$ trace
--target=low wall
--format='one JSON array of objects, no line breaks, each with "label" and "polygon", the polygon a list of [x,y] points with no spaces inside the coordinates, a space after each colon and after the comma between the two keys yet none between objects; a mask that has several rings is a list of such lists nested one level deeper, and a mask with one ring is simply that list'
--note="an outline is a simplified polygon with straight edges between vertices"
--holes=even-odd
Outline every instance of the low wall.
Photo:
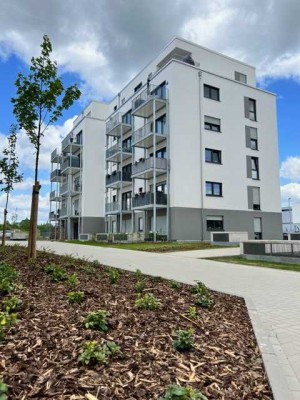
[{"label": "low wall", "polygon": [[[280,258],[284,260],[283,262],[287,262],[286,259],[291,258],[298,263],[300,262],[300,241],[291,241],[284,240],[278,241],[279,240],[270,241],[256,240],[254,241],[247,241],[241,242],[240,246],[241,254],[247,258],[249,256],[260,256],[256,259],[264,259],[261,257],[268,257],[268,261],[272,259],[269,257],[275,257],[278,259]],[[277,262],[282,262],[281,260]]]}]

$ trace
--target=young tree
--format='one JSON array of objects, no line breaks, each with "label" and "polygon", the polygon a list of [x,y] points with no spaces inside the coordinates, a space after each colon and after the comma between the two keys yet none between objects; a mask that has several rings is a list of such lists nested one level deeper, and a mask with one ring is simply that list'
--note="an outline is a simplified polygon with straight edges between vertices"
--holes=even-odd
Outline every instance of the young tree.
[{"label": "young tree", "polygon": [[30,72],[27,76],[19,73],[15,84],[17,89],[17,93],[16,97],[12,99],[14,114],[18,122],[20,128],[24,129],[35,149],[35,164],[34,183],[32,197],[28,251],[29,258],[36,258],[36,252],[37,220],[38,214],[38,202],[40,187],[38,179],[39,165],[39,158],[42,139],[49,125],[56,122],[62,115],[63,111],[67,109],[80,97],[81,93],[76,84],[66,88],[64,86],[61,77],[58,76],[58,70],[57,63],[51,59],[52,45],[47,35],[44,35],[41,47],[41,56],[31,58]]},{"label": "young tree", "polygon": [[2,185],[1,191],[3,191],[6,195],[3,224],[2,231],[2,244],[4,247],[6,237],[7,221],[8,207],[10,192],[14,189],[14,185],[19,182],[23,180],[23,175],[18,173],[19,160],[16,154],[16,142],[17,138],[16,134],[17,126],[14,124],[12,124],[10,130],[10,134],[8,138],[8,145],[3,151],[3,157],[0,161],[0,170]]}]

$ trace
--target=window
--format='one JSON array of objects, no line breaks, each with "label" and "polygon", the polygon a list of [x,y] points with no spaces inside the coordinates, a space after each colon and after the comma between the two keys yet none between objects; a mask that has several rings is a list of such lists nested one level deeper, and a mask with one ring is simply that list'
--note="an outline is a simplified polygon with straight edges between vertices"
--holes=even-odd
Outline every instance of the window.
[{"label": "window", "polygon": [[159,98],[162,99],[166,99],[166,82],[163,82],[163,83],[159,85],[159,86],[154,89],[153,94]]},{"label": "window", "polygon": [[206,182],[206,196],[212,196],[221,197],[222,195],[222,183],[212,182]]},{"label": "window", "polygon": [[257,129],[253,127],[246,126],[246,147],[247,147],[253,150],[258,150],[257,130]]},{"label": "window", "polygon": [[122,210],[131,210],[131,201],[132,193],[130,190],[129,192],[123,193],[122,196]]},{"label": "window", "polygon": [[144,227],[143,229],[143,219],[142,217],[138,217],[138,230],[139,232],[143,231]]},{"label": "window", "polygon": [[261,240],[262,238],[262,219],[260,218],[254,218],[254,239],[257,240]]},{"label": "window", "polygon": [[206,219],[206,226],[208,231],[219,231],[224,229],[224,227],[223,216],[207,216]]},{"label": "window", "polygon": [[204,84],[204,97],[214,100],[219,101],[220,99],[219,92],[219,88],[218,88]]},{"label": "window", "polygon": [[156,118],[155,125],[155,132],[159,134],[165,134],[166,132],[166,115],[164,115],[157,119]]},{"label": "window", "polygon": [[[248,162],[248,167],[247,165],[248,171],[248,177],[253,179],[255,180],[259,180],[259,162],[257,157],[251,157],[247,156]],[[250,169],[249,167],[250,165]]]},{"label": "window", "polygon": [[126,97],[122,98],[121,102],[122,106],[125,102],[125,98]]},{"label": "window", "polygon": [[156,191],[158,192],[165,193],[167,192],[166,188],[167,188],[165,183],[161,183],[163,184],[158,184],[156,187]]},{"label": "window", "polygon": [[204,119],[205,125],[205,129],[208,130],[214,131],[216,132],[220,132],[220,119],[215,118],[207,116],[205,116]]},{"label": "window", "polygon": [[244,103],[245,113],[245,117],[253,121],[255,121],[257,120],[256,109],[256,100],[246,97],[244,97]]},{"label": "window", "polygon": [[117,200],[117,197],[118,196],[114,195],[112,197],[112,201],[114,204]]},{"label": "window", "polygon": [[235,71],[235,80],[246,84],[247,82],[247,75],[243,74],[239,72]]},{"label": "window", "polygon": [[259,210],[261,209],[260,200],[260,188],[258,187],[248,186],[248,208],[251,209],[255,210]]},{"label": "window", "polygon": [[161,149],[156,151],[156,158],[167,158],[167,154],[166,147],[165,147]]},{"label": "window", "polygon": [[206,147],[205,152],[205,161],[209,163],[221,164],[221,151],[218,150],[208,149]]},{"label": "window", "polygon": [[82,144],[82,131],[80,131],[76,136],[76,143],[78,144]]},{"label": "window", "polygon": [[127,138],[128,139],[123,140],[122,145],[122,149],[125,150],[131,150],[132,144],[132,138],[131,136]]},{"label": "window", "polygon": [[117,109],[117,105],[114,106],[114,111],[118,110]]},{"label": "window", "polygon": [[134,92],[137,92],[142,86],[142,82],[141,82],[134,88]]},{"label": "window", "polygon": [[130,110],[122,116],[122,123],[130,125],[132,124],[132,119],[131,110]]},{"label": "window", "polygon": [[127,165],[122,168],[123,178],[123,179],[128,180],[132,179],[131,178],[132,168],[132,164],[129,164]]}]

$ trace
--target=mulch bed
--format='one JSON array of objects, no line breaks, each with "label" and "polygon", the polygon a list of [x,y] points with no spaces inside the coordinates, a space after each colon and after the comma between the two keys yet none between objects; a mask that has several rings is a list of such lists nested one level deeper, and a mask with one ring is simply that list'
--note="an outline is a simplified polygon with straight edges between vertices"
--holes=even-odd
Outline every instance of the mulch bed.
[{"label": "mulch bed", "polygon": [[[210,399],[239,399],[273,399],[244,301],[240,298],[215,292],[210,293],[216,304],[211,310],[197,308],[198,316],[194,322],[186,317],[187,310],[194,305],[194,296],[187,284],[178,289],[171,288],[168,281],[145,277],[145,293],[153,293],[161,304],[159,311],[143,311],[135,307],[136,294],[133,288],[138,279],[133,273],[123,272],[117,284],[111,284],[105,267],[95,263],[40,252],[36,263],[26,263],[26,249],[15,247],[0,248],[0,262],[5,260],[20,272],[19,282],[22,286],[15,293],[24,303],[18,314],[18,324],[6,331],[4,342],[0,344],[0,375],[9,388],[9,399],[66,399],[70,400],[83,399],[88,392],[102,400],[135,400],[158,399],[170,384],[178,384],[199,390]],[[113,356],[106,365],[83,366],[78,361],[84,342],[95,340],[103,343],[108,340],[116,342],[120,346],[121,352]],[[51,263],[63,266],[69,274],[76,273],[80,282],[74,290],[65,283],[53,283],[43,269]],[[109,312],[109,331],[105,333],[85,329],[83,323],[85,317],[90,311],[105,310]],[[175,330],[194,328],[195,348],[189,352],[179,353],[172,346]],[[73,290],[85,292],[85,301],[81,304],[68,304],[66,294]]]}]

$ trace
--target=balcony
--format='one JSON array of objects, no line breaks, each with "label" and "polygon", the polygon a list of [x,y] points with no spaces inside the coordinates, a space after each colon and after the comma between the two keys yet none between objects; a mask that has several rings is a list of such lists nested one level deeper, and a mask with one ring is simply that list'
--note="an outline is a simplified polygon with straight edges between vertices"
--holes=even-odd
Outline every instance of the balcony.
[{"label": "balcony", "polygon": [[60,212],[59,217],[62,218],[66,218],[68,215],[68,211],[67,207],[62,207],[60,210]]},{"label": "balcony", "polygon": [[54,190],[55,191],[50,192],[50,201],[54,201],[56,202],[60,200],[60,197],[58,192]]},{"label": "balcony", "polygon": [[153,146],[155,141],[156,144],[158,144],[166,139],[166,130],[165,128],[161,129],[160,127],[161,132],[155,132],[154,126],[153,122],[149,122],[134,132],[132,142],[133,146],[138,147],[145,148],[149,148]]},{"label": "balcony", "polygon": [[120,212],[120,206],[119,202],[110,202],[105,204],[105,213],[108,214],[116,214]]},{"label": "balcony", "polygon": [[62,152],[68,153],[72,153],[72,154],[78,151],[82,146],[82,145],[81,141],[76,142],[78,141],[74,137],[73,133],[71,133],[66,136],[66,137],[62,142]]},{"label": "balcony", "polygon": [[127,132],[132,129],[131,115],[129,114],[125,114],[118,112],[118,113],[109,118],[109,119],[106,123],[106,133],[108,136],[112,136],[119,137]]},{"label": "balcony", "polygon": [[[136,196],[132,198],[132,209],[145,209],[143,210],[152,209],[154,206],[154,193],[143,193],[135,195]],[[156,192],[156,207],[159,208],[166,208],[167,204],[167,194],[160,192]]]},{"label": "balcony", "polygon": [[58,211],[56,212],[53,211],[49,213],[49,220],[52,221],[57,221],[60,215],[60,210],[56,210]]},{"label": "balcony", "polygon": [[106,175],[106,185],[107,187],[116,188],[121,186],[122,184],[123,188],[125,186],[131,185],[132,180],[131,179],[131,173],[126,172],[126,173],[121,174],[121,171],[115,171],[110,175]]},{"label": "balcony", "polygon": [[56,169],[51,172],[50,177],[51,182],[60,182],[61,180],[61,171],[60,169]]},{"label": "balcony", "polygon": [[132,155],[132,148],[125,147],[123,146],[119,143],[118,143],[113,146],[107,149],[106,152],[106,160],[110,162],[120,162],[125,160],[131,157]]},{"label": "balcony", "polygon": [[64,173],[69,173],[74,174],[79,171],[79,170],[81,167],[80,158],[76,156],[73,156],[69,157],[69,156],[62,162],[61,167],[61,171]]},{"label": "balcony", "polygon": [[132,114],[139,117],[148,118],[152,115],[155,110],[156,113],[166,105],[167,95],[167,90],[165,86],[160,86],[150,85],[132,101]]},{"label": "balcony", "polygon": [[62,155],[58,154],[58,152],[56,148],[51,154],[51,163],[60,163],[61,161],[61,156]]},{"label": "balcony", "polygon": [[[164,158],[158,158],[150,157],[146,159],[142,159],[138,162],[135,162],[132,166],[132,177],[134,178],[145,179],[149,179],[153,178],[154,174],[157,176],[163,175],[167,172],[168,160]],[[154,168],[154,160],[155,162],[155,171]]]}]

